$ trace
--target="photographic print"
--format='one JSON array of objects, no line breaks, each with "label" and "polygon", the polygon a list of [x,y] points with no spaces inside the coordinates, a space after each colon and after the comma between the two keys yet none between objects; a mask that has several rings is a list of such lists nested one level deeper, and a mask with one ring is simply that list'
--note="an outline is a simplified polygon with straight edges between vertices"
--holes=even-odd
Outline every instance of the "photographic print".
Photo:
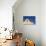
[{"label": "photographic print", "polygon": [[26,25],[31,25],[36,24],[36,19],[35,21],[36,17],[34,16],[23,16],[23,23]]}]

